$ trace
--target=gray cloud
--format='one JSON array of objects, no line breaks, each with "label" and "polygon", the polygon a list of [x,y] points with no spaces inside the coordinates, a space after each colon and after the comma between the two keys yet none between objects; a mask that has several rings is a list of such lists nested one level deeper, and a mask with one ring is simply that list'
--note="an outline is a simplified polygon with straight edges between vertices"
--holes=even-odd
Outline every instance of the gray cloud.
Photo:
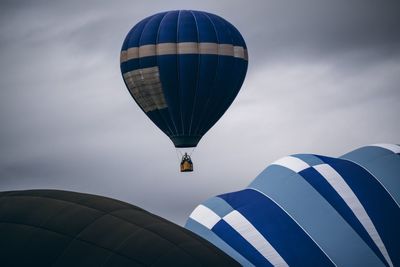
[{"label": "gray cloud", "polygon": [[[39,188],[57,188],[105,195],[133,203],[181,224],[196,205],[210,196],[239,189],[249,183],[267,164],[287,154],[306,152],[337,156],[364,144],[380,142],[398,142],[400,127],[398,121],[400,94],[398,87],[400,83],[400,6],[398,1],[284,1],[206,1],[199,2],[183,1],[2,1],[0,5],[0,67],[0,190]],[[218,14],[232,22],[244,35],[250,52],[250,66],[243,89],[230,109],[217,124],[203,139],[194,154],[195,172],[187,175],[178,173],[178,160],[171,142],[151,123],[130,98],[119,73],[119,50],[127,31],[139,20],[154,13],[172,9],[199,9]]]}]

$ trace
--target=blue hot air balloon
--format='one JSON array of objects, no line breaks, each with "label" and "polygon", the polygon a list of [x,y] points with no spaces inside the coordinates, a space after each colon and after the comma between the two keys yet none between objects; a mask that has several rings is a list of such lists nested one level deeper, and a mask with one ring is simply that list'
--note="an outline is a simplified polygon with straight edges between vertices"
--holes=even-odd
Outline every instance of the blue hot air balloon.
[{"label": "blue hot air balloon", "polygon": [[120,60],[123,79],[131,95],[143,111],[172,141],[177,148],[196,147],[202,137],[219,119],[232,103],[239,91],[246,75],[248,63],[247,49],[244,39],[236,28],[226,20],[216,15],[200,11],[180,10],[159,13],[146,18],[141,21],[132,28],[126,37],[122,47]]},{"label": "blue hot air balloon", "polygon": [[373,144],[352,151],[338,158],[309,154],[298,154],[281,158],[270,165],[261,173],[243,190],[220,195],[206,200],[193,211],[187,221],[186,227],[209,241],[235,259],[243,266],[400,266],[400,145],[390,144]]}]

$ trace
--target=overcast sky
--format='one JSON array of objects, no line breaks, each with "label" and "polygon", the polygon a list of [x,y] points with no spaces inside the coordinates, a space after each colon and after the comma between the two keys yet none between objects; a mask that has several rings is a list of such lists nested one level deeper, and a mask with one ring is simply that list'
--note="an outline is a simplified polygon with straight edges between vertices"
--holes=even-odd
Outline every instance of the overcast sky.
[{"label": "overcast sky", "polygon": [[[104,195],[132,203],[182,225],[195,206],[211,196],[243,188],[271,162],[283,156],[296,153],[311,153],[332,156],[339,156],[362,145],[381,142],[400,143],[400,1],[347,0],[257,1],[136,1],[0,1],[0,7],[0,190],[9,190],[39,188],[55,188]],[[231,107],[216,125],[206,134],[193,154],[195,173],[183,174],[179,172],[179,161],[172,143],[143,113],[131,98],[122,80],[119,67],[119,54],[122,43],[130,28],[143,18],[155,13],[174,9],[188,9],[203,10],[222,16],[236,26],[245,38],[249,53],[249,69],[241,91]]]}]

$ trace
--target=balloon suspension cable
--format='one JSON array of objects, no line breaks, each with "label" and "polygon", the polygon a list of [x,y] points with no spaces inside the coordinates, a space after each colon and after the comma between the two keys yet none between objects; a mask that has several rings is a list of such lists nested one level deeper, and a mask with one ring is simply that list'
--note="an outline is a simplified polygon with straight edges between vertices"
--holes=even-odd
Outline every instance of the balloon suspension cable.
[{"label": "balloon suspension cable", "polygon": [[183,155],[181,151],[180,152],[178,148],[175,148],[176,153],[178,161],[181,161],[181,159]]},{"label": "balloon suspension cable", "polygon": [[195,148],[194,146],[189,154],[189,156],[191,156],[195,149]]},{"label": "balloon suspension cable", "polygon": [[[180,150],[183,148],[175,148],[176,154],[179,160],[183,157],[184,154],[185,153]],[[196,147],[193,147],[188,154],[190,156],[193,154]]]}]

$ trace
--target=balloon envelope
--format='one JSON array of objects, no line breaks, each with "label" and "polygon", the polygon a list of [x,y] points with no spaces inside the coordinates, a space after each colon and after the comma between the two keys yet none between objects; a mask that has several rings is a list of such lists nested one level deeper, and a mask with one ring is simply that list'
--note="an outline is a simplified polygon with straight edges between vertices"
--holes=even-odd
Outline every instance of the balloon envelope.
[{"label": "balloon envelope", "polygon": [[246,75],[248,60],[246,45],[242,36],[234,26],[222,18],[213,14],[197,11],[182,10],[159,13],[144,19],[134,26],[126,37],[121,50],[121,70],[124,81],[133,98],[145,113],[172,141],[176,147],[195,147],[206,132],[213,126],[229,107],[238,93]]},{"label": "balloon envelope", "polygon": [[151,266],[155,267],[170,266],[241,266],[220,250],[205,240],[181,227],[160,217],[138,207],[115,199],[83,193],[54,190],[25,190],[0,192],[0,266],[81,266],[126,267]]},{"label": "balloon envelope", "polygon": [[255,178],[244,190],[220,195],[207,200],[194,210],[187,221],[186,227],[214,244],[244,266],[400,266],[400,207],[400,145],[390,144],[374,144],[357,149],[338,158],[309,154],[298,154],[282,158],[274,162]]}]

